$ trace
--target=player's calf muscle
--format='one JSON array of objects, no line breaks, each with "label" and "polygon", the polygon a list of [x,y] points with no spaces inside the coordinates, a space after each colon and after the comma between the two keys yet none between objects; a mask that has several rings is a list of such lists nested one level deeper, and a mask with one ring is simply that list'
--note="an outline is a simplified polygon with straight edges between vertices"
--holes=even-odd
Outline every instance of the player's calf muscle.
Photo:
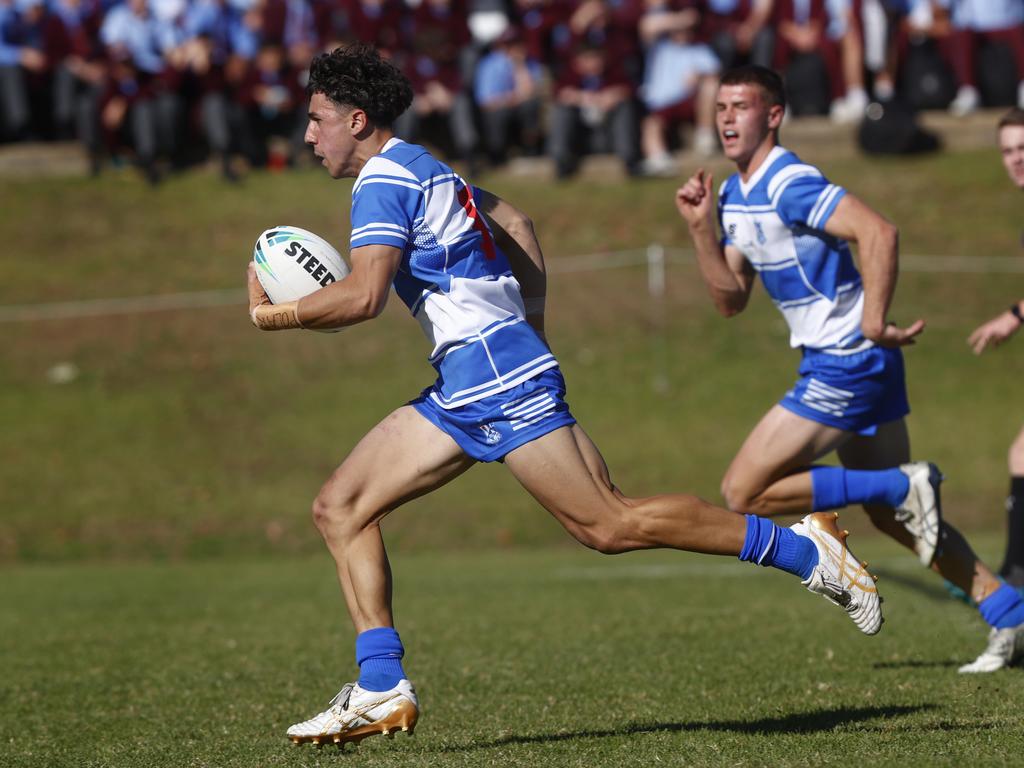
[{"label": "player's calf muscle", "polygon": [[700,508],[711,508],[702,499],[686,494],[637,499],[614,497],[608,501],[597,518],[593,519],[594,509],[580,510],[593,518],[585,522],[579,522],[569,514],[552,511],[570,533],[582,544],[603,554],[615,554],[644,549],[667,547],[684,548],[692,545],[691,538],[703,540],[703,535],[694,529],[694,515]]}]

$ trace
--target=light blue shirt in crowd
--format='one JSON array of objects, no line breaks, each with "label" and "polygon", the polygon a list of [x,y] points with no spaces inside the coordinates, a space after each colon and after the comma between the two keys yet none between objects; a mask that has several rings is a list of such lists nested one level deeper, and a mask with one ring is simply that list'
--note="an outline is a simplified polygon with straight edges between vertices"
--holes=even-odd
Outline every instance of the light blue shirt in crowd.
[{"label": "light blue shirt in crowd", "polygon": [[[515,89],[515,66],[513,61],[504,51],[495,50],[483,57],[478,64],[474,80],[474,98],[479,105],[485,106],[498,98],[512,94]],[[541,67],[535,62],[527,61],[526,65],[533,81],[538,82],[541,76]]]},{"label": "light blue shirt in crowd", "polygon": [[950,8],[953,25],[958,28],[980,31],[989,31],[1009,28],[1024,24],[1024,0],[945,0],[945,4]]},{"label": "light blue shirt in crowd", "polygon": [[100,40],[106,47],[122,46],[129,51],[133,63],[139,70],[152,74],[160,73],[164,67],[163,54],[178,44],[177,35],[173,26],[161,22],[152,16],[139,17],[126,5],[111,7],[100,29]]},{"label": "light blue shirt in crowd", "polygon": [[11,39],[12,28],[17,18],[16,12],[10,4],[0,2],[0,66],[15,66],[19,64],[21,53],[21,46],[14,43]]},{"label": "light blue shirt in crowd", "polygon": [[720,70],[720,62],[708,46],[701,44],[683,44],[662,38],[647,48],[645,69],[641,92],[644,103],[650,109],[659,110],[686,100],[693,95],[694,77],[698,75],[716,75]]}]

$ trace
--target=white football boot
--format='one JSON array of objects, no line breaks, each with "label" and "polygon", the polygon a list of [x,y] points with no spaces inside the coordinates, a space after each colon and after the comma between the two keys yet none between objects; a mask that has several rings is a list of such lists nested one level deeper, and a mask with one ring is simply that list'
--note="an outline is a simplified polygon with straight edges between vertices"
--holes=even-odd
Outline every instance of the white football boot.
[{"label": "white football boot", "polygon": [[902,465],[898,468],[908,477],[909,487],[906,498],[895,510],[895,517],[914,538],[914,548],[922,565],[926,567],[930,566],[937,552],[942,528],[940,485],[944,477],[935,465],[927,462],[917,462]]},{"label": "white football boot", "polygon": [[287,735],[294,744],[312,743],[318,746],[332,743],[340,746],[349,742],[357,743],[370,736],[380,734],[391,737],[397,730],[412,734],[418,719],[418,701],[412,684],[403,678],[395,687],[387,691],[377,692],[365,690],[356,683],[347,683],[331,701],[328,709],[308,720],[291,726],[287,731]]},{"label": "white football boot", "polygon": [[846,545],[847,531],[840,531],[836,523],[838,512],[820,512],[809,514],[790,528],[797,534],[811,539],[817,549],[819,561],[809,578],[801,583],[810,591],[820,595],[843,608],[862,632],[869,635],[877,634],[883,621],[880,604],[881,600],[875,585],[876,578],[867,571],[867,564],[858,561]]},{"label": "white football boot", "polygon": [[958,671],[965,674],[994,672],[1010,666],[1024,658],[1024,624],[1014,627],[999,629],[993,628],[990,632],[987,646],[981,655],[972,662],[960,667]]}]

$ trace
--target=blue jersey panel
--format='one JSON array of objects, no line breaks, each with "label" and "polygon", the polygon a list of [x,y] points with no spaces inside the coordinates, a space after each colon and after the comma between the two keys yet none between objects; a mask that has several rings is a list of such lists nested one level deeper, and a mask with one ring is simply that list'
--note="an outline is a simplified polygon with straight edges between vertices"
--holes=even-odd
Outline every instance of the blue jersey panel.
[{"label": "blue jersey panel", "polygon": [[816,172],[795,175],[789,180],[782,182],[774,192],[772,199],[773,206],[787,226],[804,225],[812,229],[820,230],[846,192],[841,188],[830,183],[811,166],[805,166]]},{"label": "blue jersey panel", "polygon": [[353,248],[374,244],[386,245],[404,249],[410,238],[414,221],[420,214],[422,207],[422,193],[418,186],[400,177],[387,174],[372,174],[362,181],[359,195],[354,195],[351,215],[352,227],[349,244]]}]

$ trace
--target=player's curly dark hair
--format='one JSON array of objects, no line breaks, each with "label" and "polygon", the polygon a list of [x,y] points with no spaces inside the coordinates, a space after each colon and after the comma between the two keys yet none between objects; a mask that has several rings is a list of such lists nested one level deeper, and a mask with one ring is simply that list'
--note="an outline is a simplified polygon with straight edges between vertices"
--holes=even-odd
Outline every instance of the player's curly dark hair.
[{"label": "player's curly dark hair", "polygon": [[363,43],[355,43],[314,57],[311,63],[307,90],[309,94],[321,93],[338,105],[363,110],[374,125],[388,128],[412,104],[413,94],[410,82],[393,63],[382,58],[373,46]]}]

